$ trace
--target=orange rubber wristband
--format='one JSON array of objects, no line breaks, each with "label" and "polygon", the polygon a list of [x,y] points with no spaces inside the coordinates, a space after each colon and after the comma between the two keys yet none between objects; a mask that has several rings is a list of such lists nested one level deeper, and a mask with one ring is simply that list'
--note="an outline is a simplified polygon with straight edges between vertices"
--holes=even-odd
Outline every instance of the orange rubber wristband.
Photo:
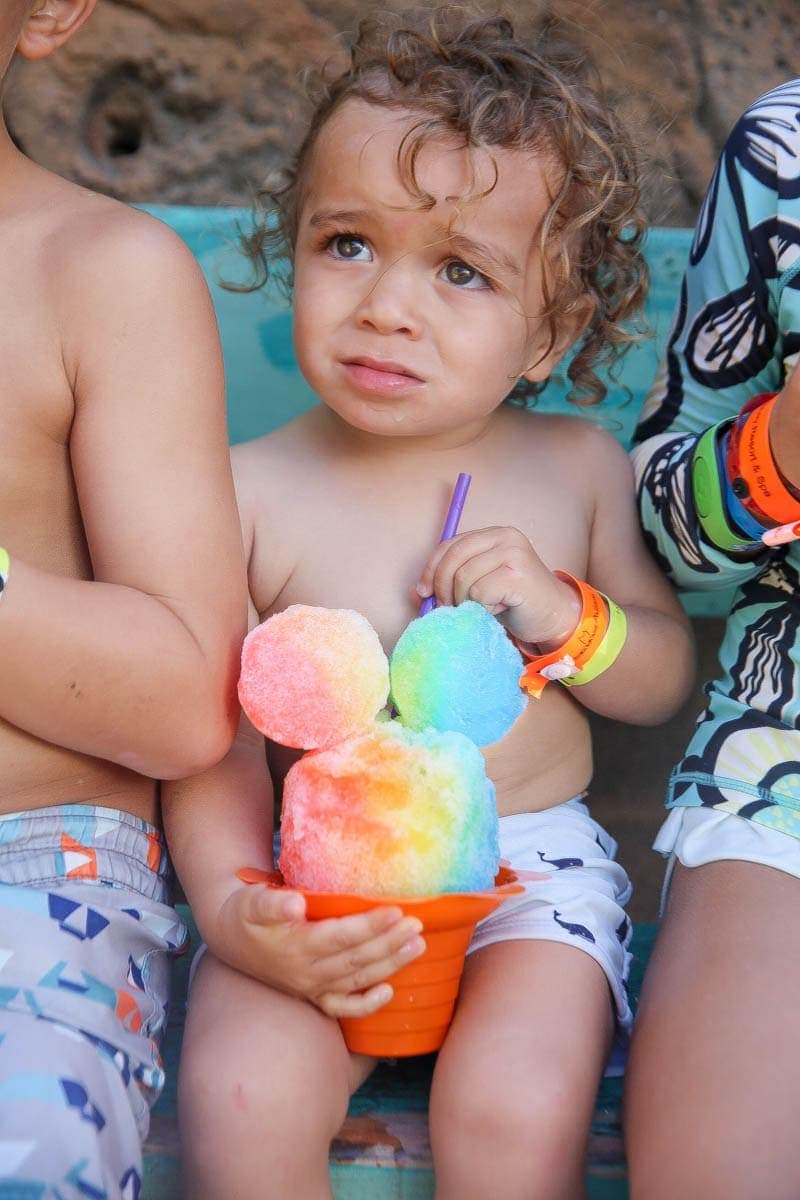
[{"label": "orange rubber wristband", "polygon": [[795,522],[800,518],[800,502],[783,481],[775,463],[769,440],[769,423],[776,396],[772,397],[754,408],[745,419],[735,440],[727,467],[732,489],[744,507],[753,512],[757,520],[761,514],[770,522],[779,525]]},{"label": "orange rubber wristband", "polygon": [[559,648],[544,655],[530,655],[518,644],[520,651],[528,661],[527,665],[520,679],[520,687],[535,698],[539,698],[548,682],[559,679],[568,678],[578,674],[599,647],[607,630],[609,619],[608,610],[603,596],[592,586],[564,571],[557,570],[553,573],[559,578],[573,585],[579,593],[582,601],[582,610],[577,627]]}]

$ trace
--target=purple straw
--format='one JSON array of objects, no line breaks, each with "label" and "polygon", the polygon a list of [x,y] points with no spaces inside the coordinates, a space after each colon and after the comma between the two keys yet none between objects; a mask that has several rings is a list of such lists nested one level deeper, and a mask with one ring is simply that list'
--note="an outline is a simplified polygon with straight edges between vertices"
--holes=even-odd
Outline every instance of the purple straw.
[{"label": "purple straw", "polygon": [[[443,529],[440,538],[440,543],[452,537],[456,534],[471,480],[471,474],[460,473],[455,484]],[[423,599],[420,605],[419,612],[420,617],[424,616],[437,606],[434,595]]]}]

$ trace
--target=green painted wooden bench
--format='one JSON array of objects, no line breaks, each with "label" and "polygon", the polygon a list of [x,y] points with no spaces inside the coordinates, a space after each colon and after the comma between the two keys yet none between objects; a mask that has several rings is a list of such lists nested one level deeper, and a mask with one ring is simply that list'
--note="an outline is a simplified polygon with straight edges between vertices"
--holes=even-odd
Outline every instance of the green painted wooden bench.
[{"label": "green painted wooden bench", "polygon": [[[291,317],[285,301],[271,293],[239,294],[224,289],[222,282],[243,281],[248,271],[236,248],[237,226],[247,215],[232,209],[156,207],[149,209],[176,229],[198,258],[211,287],[221,331],[227,378],[230,441],[238,442],[270,431],[315,402],[313,395],[298,373],[291,342]],[[331,1173],[336,1200],[427,1200],[434,1195],[426,1110],[433,1055],[382,1064],[353,1099],[347,1119],[332,1148]],[[656,368],[659,350],[666,336],[691,236],[688,230],[655,228],[649,235],[647,253],[652,275],[647,314],[655,336],[629,352],[620,378],[630,397],[618,386],[595,413],[625,442],[629,439],[639,407]],[[164,1051],[168,1083],[155,1109],[145,1152],[146,1174],[143,1200],[177,1200],[180,1194],[176,1102],[177,1069],[185,1006],[188,954],[177,966],[175,996]],[[591,1200],[622,1200],[627,1194],[620,1128],[620,1079],[607,1079],[599,1090],[587,1161],[587,1189]],[[654,925],[636,928],[632,948],[635,960],[630,987],[635,999],[655,932]],[[723,593],[686,597],[687,610],[697,615],[725,615],[731,598]],[[564,410],[566,387],[555,379],[538,402],[543,410]]]}]

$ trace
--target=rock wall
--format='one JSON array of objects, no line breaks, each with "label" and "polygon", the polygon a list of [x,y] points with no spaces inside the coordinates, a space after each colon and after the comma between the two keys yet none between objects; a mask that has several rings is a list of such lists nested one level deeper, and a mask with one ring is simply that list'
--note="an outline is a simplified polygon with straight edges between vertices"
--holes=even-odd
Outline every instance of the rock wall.
[{"label": "rock wall", "polygon": [[[295,142],[306,108],[298,74],[306,63],[336,54],[341,39],[375,3],[362,0],[103,0],[88,25],[61,52],[39,64],[16,63],[4,97],[5,116],[15,139],[35,159],[78,182],[128,200],[196,204],[247,204],[263,173]],[[588,0],[511,0],[506,7],[524,20],[553,14],[564,20],[572,38],[590,49],[616,102],[636,132],[649,167],[648,206],[653,221],[690,225],[726,131],[749,100],[800,70],[800,4],[792,0]]]}]

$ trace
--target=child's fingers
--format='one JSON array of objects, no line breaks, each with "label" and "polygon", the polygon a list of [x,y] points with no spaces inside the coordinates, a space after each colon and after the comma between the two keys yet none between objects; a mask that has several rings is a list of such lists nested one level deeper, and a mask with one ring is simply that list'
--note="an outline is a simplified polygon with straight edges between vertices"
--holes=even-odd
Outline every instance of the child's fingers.
[{"label": "child's fingers", "polygon": [[374,938],[389,934],[398,943],[410,935],[401,929],[398,934],[397,928],[403,921],[413,920],[415,930],[419,925],[417,918],[404,918],[403,910],[396,906],[371,909],[365,912],[343,917],[337,917],[319,920],[309,923],[306,931],[308,952],[317,960],[324,960],[341,953],[348,953],[354,948],[370,942]]},{"label": "child's fingers", "polygon": [[434,577],[441,560],[451,547],[456,539],[449,539],[439,543],[432,552],[421,572],[416,587],[417,593],[423,597],[433,595]]},{"label": "child's fingers", "polygon": [[426,943],[417,931],[408,933],[399,945],[389,941],[387,937],[375,939],[369,943],[315,964],[312,972],[319,982],[320,990],[342,994],[363,991],[392,975],[424,952]]},{"label": "child's fingers", "polygon": [[429,596],[434,594],[434,579],[441,570],[442,561],[447,557],[453,569],[463,560],[489,547],[494,540],[494,535],[498,532],[494,527],[461,534],[440,543],[435,547],[422,570],[416,590],[420,596]]},{"label": "child's fingers", "polygon": [[333,978],[336,973],[344,974],[380,957],[393,953],[412,937],[421,932],[422,924],[417,917],[403,916],[402,909],[383,910],[399,914],[391,923],[379,923],[371,919],[376,910],[355,916],[311,923],[307,929],[307,949],[327,978]]},{"label": "child's fingers", "polygon": [[[513,528],[493,527],[460,536],[441,545],[430,561],[417,588],[419,594],[433,594],[439,603],[444,605],[461,604],[467,599],[475,599],[482,603],[484,599],[475,595],[474,588],[478,581],[496,572],[507,573],[509,578],[527,573],[531,574],[542,567],[525,535]],[[505,603],[503,594],[509,585],[504,583],[495,590],[499,593],[489,603],[494,606]],[[521,591],[520,587],[511,587],[516,597]]]},{"label": "child's fingers", "polygon": [[474,543],[466,540],[457,540],[444,548],[432,573],[430,584],[420,582],[418,593],[429,586],[431,595],[435,595],[437,602],[441,605],[452,605],[459,602],[456,597],[455,582],[458,576],[465,593],[473,575],[472,564],[477,552]]},{"label": "child's fingers", "polygon": [[327,993],[315,998],[314,1003],[327,1015],[335,1019],[361,1017],[369,1015],[377,1011],[392,999],[393,991],[391,985],[383,982],[363,993],[345,994],[334,992]]},{"label": "child's fingers", "polygon": [[304,919],[306,911],[306,904],[302,893],[249,884],[246,888],[242,912],[245,920],[256,925],[266,925],[300,921]]},{"label": "child's fingers", "polygon": [[[453,603],[458,604],[470,599],[494,609],[520,603],[522,594],[518,572],[509,564],[508,555],[503,547],[496,546],[469,559],[455,570],[452,580]],[[438,592],[439,582],[437,576],[436,587]]]}]

